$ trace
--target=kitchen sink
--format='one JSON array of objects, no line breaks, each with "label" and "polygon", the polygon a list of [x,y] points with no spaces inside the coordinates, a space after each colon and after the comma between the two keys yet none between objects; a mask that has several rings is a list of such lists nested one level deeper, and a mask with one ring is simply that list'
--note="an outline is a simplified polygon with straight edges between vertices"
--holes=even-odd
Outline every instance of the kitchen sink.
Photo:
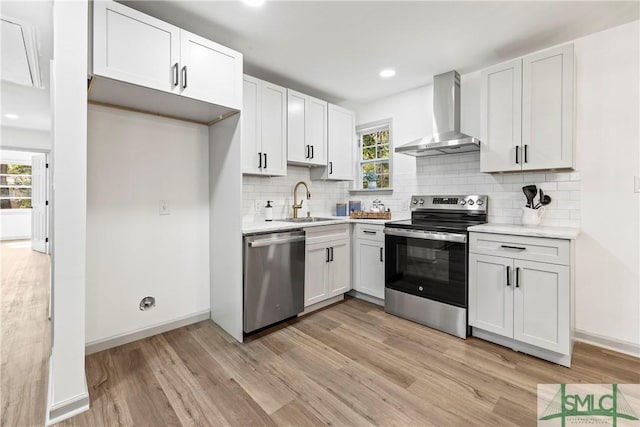
[{"label": "kitchen sink", "polygon": [[335,221],[335,219],[333,218],[310,217],[309,217],[304,217],[300,218],[288,218],[277,220],[280,221],[296,223],[309,223],[327,221]]}]

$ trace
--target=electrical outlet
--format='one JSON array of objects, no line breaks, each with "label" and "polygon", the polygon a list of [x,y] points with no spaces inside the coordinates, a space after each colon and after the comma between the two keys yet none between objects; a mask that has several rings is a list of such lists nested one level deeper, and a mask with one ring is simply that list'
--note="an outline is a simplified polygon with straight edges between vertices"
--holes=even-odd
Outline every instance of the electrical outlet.
[{"label": "electrical outlet", "polygon": [[405,200],[405,201],[402,202],[402,209],[400,210],[405,211],[409,211],[409,202]]},{"label": "electrical outlet", "polygon": [[170,213],[170,201],[168,200],[160,200],[159,203],[159,214],[162,215],[169,215]]},{"label": "electrical outlet", "polygon": [[255,204],[254,209],[256,213],[261,213],[264,211],[264,207],[266,204],[266,203],[259,200],[255,200]]},{"label": "electrical outlet", "polygon": [[640,176],[634,176],[634,192],[636,193],[640,193]]}]

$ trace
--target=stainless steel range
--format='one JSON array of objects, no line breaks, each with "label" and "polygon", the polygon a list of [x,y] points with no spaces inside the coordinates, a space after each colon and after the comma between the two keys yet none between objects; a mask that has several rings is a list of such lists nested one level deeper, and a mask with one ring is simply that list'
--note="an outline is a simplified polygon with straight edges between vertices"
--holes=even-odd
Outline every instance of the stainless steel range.
[{"label": "stainless steel range", "polygon": [[413,196],[411,200],[412,218],[408,220],[388,222],[385,227],[385,311],[463,338],[468,337],[467,305],[468,301],[468,238],[467,227],[487,222],[487,211],[488,197],[480,195],[437,196]]}]

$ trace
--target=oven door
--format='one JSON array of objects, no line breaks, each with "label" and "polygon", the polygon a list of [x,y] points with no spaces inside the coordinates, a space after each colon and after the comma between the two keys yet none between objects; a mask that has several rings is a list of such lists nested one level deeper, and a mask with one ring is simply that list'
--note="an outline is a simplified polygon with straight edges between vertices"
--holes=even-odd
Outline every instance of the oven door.
[{"label": "oven door", "polygon": [[391,289],[463,308],[467,308],[467,253],[466,234],[436,233],[405,229],[393,228],[385,228],[385,287]]}]

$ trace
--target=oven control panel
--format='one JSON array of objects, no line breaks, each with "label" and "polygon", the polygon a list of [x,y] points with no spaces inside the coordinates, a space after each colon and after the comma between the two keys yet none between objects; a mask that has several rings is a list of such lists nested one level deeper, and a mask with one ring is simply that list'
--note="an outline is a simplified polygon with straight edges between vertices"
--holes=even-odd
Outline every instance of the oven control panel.
[{"label": "oven control panel", "polygon": [[411,198],[411,210],[434,209],[438,209],[476,211],[487,212],[488,196],[484,195],[458,195],[454,196],[434,195],[418,195]]}]

